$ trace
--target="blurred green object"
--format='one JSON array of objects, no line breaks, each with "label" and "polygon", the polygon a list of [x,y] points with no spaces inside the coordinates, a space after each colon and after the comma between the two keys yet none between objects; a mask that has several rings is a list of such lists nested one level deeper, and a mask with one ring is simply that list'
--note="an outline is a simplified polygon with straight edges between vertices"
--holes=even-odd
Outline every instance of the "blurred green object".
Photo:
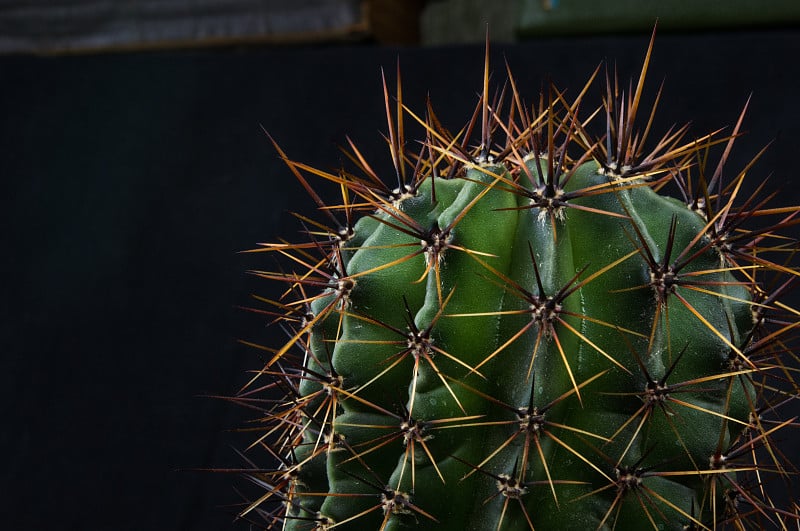
[{"label": "blurred green object", "polygon": [[657,22],[659,30],[682,31],[763,27],[797,25],[800,21],[800,0],[769,0],[765,1],[741,0],[609,0],[601,2],[594,0],[519,0],[517,35],[522,38],[548,35],[571,34],[592,34],[616,32],[636,32],[652,29]]}]

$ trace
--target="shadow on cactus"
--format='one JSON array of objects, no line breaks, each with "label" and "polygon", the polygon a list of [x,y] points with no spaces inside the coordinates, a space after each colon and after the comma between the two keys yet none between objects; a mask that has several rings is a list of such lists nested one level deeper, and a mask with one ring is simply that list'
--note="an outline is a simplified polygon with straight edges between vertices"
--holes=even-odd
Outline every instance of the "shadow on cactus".
[{"label": "shadow on cactus", "polygon": [[[779,445],[798,424],[785,413],[798,392],[798,357],[792,345],[799,313],[781,301],[798,277],[792,261],[799,245],[785,231],[800,221],[800,207],[772,207],[761,186],[745,195],[744,181],[750,167],[730,172],[725,162],[740,133],[742,118],[730,132],[689,139],[686,128],[676,128],[654,142],[650,137],[653,113],[639,108],[653,41],[637,82],[624,87],[606,73],[601,106],[593,108],[583,100],[603,75],[599,68],[574,100],[549,87],[529,106],[510,77],[504,89],[490,98],[488,48],[482,96],[469,123],[455,135],[441,127],[430,106],[422,116],[403,106],[398,72],[397,96],[391,96],[384,80],[388,145],[395,173],[379,177],[352,143],[347,154],[358,171],[331,173],[282,157],[319,207],[321,222],[299,215],[308,238],[305,242],[265,244],[253,251],[273,254],[282,266],[253,273],[286,286],[281,300],[260,300],[291,337],[284,345],[262,346],[270,359],[232,399],[258,410],[257,438],[245,454],[253,469],[244,473],[254,488],[239,516],[267,529],[439,529],[468,530],[713,529],[798,528],[798,507],[789,481],[796,472]],[[328,182],[340,190],[341,202],[326,205],[313,181]],[[420,143],[406,143],[404,120],[425,131]],[[770,493],[789,492],[787,503],[779,504]],[[273,469],[258,469],[259,462],[280,463]]]}]

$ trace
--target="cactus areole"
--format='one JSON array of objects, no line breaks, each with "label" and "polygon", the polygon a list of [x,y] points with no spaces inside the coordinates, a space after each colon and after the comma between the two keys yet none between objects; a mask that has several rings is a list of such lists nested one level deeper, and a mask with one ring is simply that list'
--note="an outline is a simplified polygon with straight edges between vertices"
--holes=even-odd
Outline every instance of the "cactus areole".
[{"label": "cactus areole", "polygon": [[[795,424],[780,413],[797,392],[796,357],[789,348],[798,313],[779,301],[797,275],[789,261],[796,248],[783,229],[794,224],[798,209],[767,207],[758,194],[741,193],[748,168],[729,174],[725,162],[742,120],[728,134],[687,139],[687,128],[673,130],[656,142],[648,137],[653,119],[639,108],[650,48],[639,81],[626,92],[608,78],[602,105],[582,116],[595,76],[573,101],[551,88],[527,106],[511,78],[505,91],[490,99],[487,80],[472,119],[458,135],[444,130],[431,112],[418,116],[403,105],[399,94],[390,98],[385,82],[387,141],[395,172],[387,179],[376,174],[354,145],[348,155],[359,171],[328,173],[281,156],[320,208],[320,222],[301,216],[308,238],[300,243],[265,244],[256,249],[284,259],[282,268],[254,273],[286,284],[282,299],[266,302],[290,338],[286,343],[266,347],[266,362],[236,398],[262,411],[248,459],[279,464],[246,473],[256,491],[239,516],[272,529],[592,530],[794,528],[797,524],[797,502],[780,507],[767,492],[769,485],[789,489],[790,466],[777,444]],[[328,182],[339,188],[342,200],[327,205],[313,182]],[[403,119],[425,131],[420,143],[405,142]],[[718,164],[707,163],[713,149],[723,151]]]}]

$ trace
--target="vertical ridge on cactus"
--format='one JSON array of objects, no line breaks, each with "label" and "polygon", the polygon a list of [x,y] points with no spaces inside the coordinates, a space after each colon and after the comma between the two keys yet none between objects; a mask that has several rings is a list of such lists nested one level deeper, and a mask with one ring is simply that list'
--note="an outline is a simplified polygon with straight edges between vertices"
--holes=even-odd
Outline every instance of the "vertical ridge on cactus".
[{"label": "vertical ridge on cactus", "polygon": [[[796,528],[800,517],[790,481],[796,470],[778,444],[798,423],[781,413],[798,396],[798,356],[793,347],[799,312],[780,300],[795,285],[797,243],[786,231],[799,221],[800,207],[769,206],[775,194],[763,196],[763,185],[744,198],[743,185],[751,164],[731,177],[725,163],[740,132],[744,111],[729,136],[717,132],[691,140],[686,127],[674,128],[652,143],[655,104],[641,127],[641,99],[653,44],[651,40],[638,81],[626,88],[607,73],[602,106],[584,111],[599,68],[573,101],[551,86],[529,107],[510,75],[504,90],[490,98],[488,43],[482,94],[470,121],[455,135],[440,125],[430,104],[422,117],[404,105],[399,77],[394,100],[383,79],[388,148],[395,175],[380,177],[350,140],[347,156],[361,174],[329,173],[292,160],[275,144],[279,154],[319,208],[322,222],[301,215],[308,241],[264,244],[255,250],[280,258],[281,267],[252,273],[286,285],[281,300],[259,299],[290,336],[283,345],[263,346],[268,361],[233,398],[258,410],[257,437],[246,453],[254,469],[244,472],[257,490],[238,515],[266,529],[386,529],[519,530]],[[327,205],[313,180],[331,183],[342,194],[340,203]],[[419,144],[406,143],[404,120],[413,121],[425,131]],[[769,492],[785,485],[791,505],[781,507]],[[273,470],[255,466],[261,459],[279,463]],[[709,152],[723,150],[716,167],[709,162]]]}]

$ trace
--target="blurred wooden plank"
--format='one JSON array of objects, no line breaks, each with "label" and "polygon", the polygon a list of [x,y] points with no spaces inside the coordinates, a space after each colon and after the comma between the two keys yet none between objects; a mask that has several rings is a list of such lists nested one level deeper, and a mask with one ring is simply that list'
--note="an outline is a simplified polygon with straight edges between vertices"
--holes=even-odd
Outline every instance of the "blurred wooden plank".
[{"label": "blurred wooden plank", "polygon": [[783,27],[800,23],[800,0],[772,0],[765,2],[750,0],[707,0],[697,1],[675,0],[620,0],[600,2],[596,0],[519,0],[519,14],[516,33],[522,37],[532,37],[548,35],[593,34],[624,32],[646,32],[651,30],[658,20],[659,31],[680,31],[734,29],[750,29],[758,27]]},{"label": "blurred wooden plank", "polygon": [[370,2],[363,0],[205,0],[74,0],[55,2],[51,0],[17,0],[0,6],[0,53],[64,53],[147,49],[152,48],[206,46],[246,43],[283,43],[365,39],[371,35],[369,18]]}]

